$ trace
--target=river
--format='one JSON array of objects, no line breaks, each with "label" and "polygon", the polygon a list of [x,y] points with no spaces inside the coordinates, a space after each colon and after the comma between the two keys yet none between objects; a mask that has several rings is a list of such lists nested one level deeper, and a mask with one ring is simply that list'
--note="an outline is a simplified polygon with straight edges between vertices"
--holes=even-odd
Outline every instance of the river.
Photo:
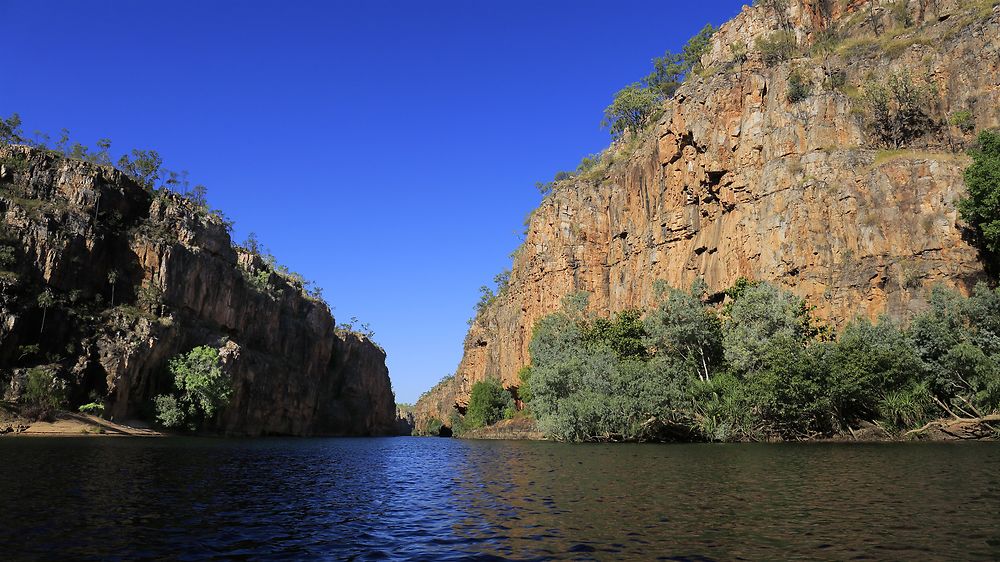
[{"label": "river", "polygon": [[543,442],[495,442],[426,438],[217,440],[212,438],[0,438],[0,557],[4,559],[203,559],[210,556],[283,559],[645,559],[687,560],[784,559],[1000,559],[1000,443],[692,445],[572,445]]}]

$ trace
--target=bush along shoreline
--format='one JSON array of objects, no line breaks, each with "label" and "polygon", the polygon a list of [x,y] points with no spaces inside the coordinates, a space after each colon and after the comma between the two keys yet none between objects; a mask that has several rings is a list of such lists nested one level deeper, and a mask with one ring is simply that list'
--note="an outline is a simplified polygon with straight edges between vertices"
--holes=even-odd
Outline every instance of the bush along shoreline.
[{"label": "bush along shoreline", "polygon": [[981,284],[967,297],[939,286],[931,291],[929,307],[904,325],[884,317],[875,322],[859,317],[837,333],[815,319],[803,300],[768,283],[741,279],[728,290],[723,303],[712,303],[700,282],[686,292],[658,283],[656,305],[648,310],[623,310],[609,320],[587,313],[587,293],[566,296],[561,309],[537,322],[530,345],[531,365],[522,370],[520,386],[512,390],[522,408],[515,412],[515,400],[494,381],[478,382],[465,415],[454,415],[451,426],[457,436],[476,437],[491,434],[476,430],[504,419],[532,417],[548,439],[576,442],[660,441],[727,442],[834,439],[884,440],[906,438],[1000,438],[1000,291]]}]

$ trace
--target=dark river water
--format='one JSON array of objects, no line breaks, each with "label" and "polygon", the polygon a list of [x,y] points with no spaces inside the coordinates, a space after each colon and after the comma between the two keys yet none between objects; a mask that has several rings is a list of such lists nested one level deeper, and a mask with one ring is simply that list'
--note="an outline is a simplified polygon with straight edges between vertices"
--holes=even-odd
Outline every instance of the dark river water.
[{"label": "dark river water", "polygon": [[778,559],[963,560],[1000,558],[1000,444],[810,445],[569,445],[539,442],[478,442],[430,438],[278,440],[0,438],[0,559],[203,559],[210,557],[269,559],[636,559],[699,560]]}]

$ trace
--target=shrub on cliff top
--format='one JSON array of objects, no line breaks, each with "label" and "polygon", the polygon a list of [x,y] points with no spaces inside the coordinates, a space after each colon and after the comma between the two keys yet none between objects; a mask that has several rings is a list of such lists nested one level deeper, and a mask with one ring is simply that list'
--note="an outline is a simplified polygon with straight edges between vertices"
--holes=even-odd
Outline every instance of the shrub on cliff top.
[{"label": "shrub on cliff top", "polygon": [[169,361],[169,371],[173,378],[175,390],[172,394],[156,396],[155,401],[157,420],[166,428],[182,428],[193,431],[198,429],[228,403],[233,391],[231,380],[222,370],[218,350],[207,346],[193,348],[189,353],[176,356]]},{"label": "shrub on cliff top", "polygon": [[644,87],[638,83],[633,83],[616,93],[614,100],[604,111],[603,127],[609,128],[613,137],[619,137],[628,132],[637,133],[645,127],[659,102],[660,98],[652,89]]},{"label": "shrub on cliff top", "polygon": [[0,119],[0,144],[20,144],[24,142],[23,133],[21,129],[21,117],[16,113],[12,113],[7,119]]},{"label": "shrub on cliff top", "polygon": [[156,182],[161,178],[163,160],[155,150],[145,150],[133,149],[131,158],[128,154],[123,154],[117,163],[118,168],[137,183],[151,190],[155,188]]}]

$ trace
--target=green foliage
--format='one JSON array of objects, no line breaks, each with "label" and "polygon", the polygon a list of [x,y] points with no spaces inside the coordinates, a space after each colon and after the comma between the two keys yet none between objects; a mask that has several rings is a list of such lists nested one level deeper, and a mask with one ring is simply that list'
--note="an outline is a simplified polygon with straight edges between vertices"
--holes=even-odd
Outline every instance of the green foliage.
[{"label": "green foliage", "polygon": [[543,318],[537,323],[529,346],[532,362],[528,397],[530,408],[547,434],[564,441],[641,439],[647,436],[649,427],[645,422],[655,415],[669,416],[669,406],[678,395],[681,375],[674,369],[650,369],[645,343],[645,326],[635,311],[623,311],[613,320],[594,319],[585,313],[587,298],[586,293],[571,295],[564,299],[562,310]]},{"label": "green foliage", "polygon": [[968,196],[958,203],[961,218],[975,229],[984,248],[994,254],[1000,254],[1000,131],[982,131],[979,136],[977,146],[970,152],[973,162],[965,169],[964,176]]},{"label": "green foliage", "polygon": [[133,149],[131,157],[127,154],[121,156],[117,164],[118,168],[137,183],[150,190],[154,189],[163,172],[162,168],[163,160],[155,150],[145,150]]},{"label": "green foliage", "polygon": [[7,270],[16,264],[16,258],[14,253],[14,249],[12,246],[4,244],[0,244],[0,269]]},{"label": "green foliage", "polygon": [[658,289],[659,305],[648,314],[645,321],[646,345],[657,358],[670,358],[676,368],[682,370],[687,377],[708,381],[714,373],[722,367],[723,362],[721,322],[716,313],[703,305],[697,296],[661,285]]},{"label": "green foliage", "polygon": [[97,416],[103,415],[105,409],[103,403],[95,402],[90,402],[79,407],[78,410],[81,413],[89,414]]},{"label": "green foliage", "polygon": [[726,362],[735,370],[750,375],[769,368],[765,361],[767,356],[764,352],[772,347],[787,347],[804,346],[808,337],[809,319],[802,300],[769,284],[757,283],[733,291],[738,294],[729,308],[723,327],[723,341]]},{"label": "green foliage", "polygon": [[13,113],[8,117],[0,120],[0,145],[18,144],[22,144],[26,142],[21,128],[22,122],[18,113]]},{"label": "green foliage", "polygon": [[584,326],[582,337],[585,344],[594,347],[605,347],[611,350],[619,360],[632,358],[643,359],[648,357],[645,340],[647,334],[642,319],[641,311],[634,309],[627,309],[618,313],[614,319],[594,318]]},{"label": "green foliage", "polygon": [[22,403],[45,411],[57,410],[65,403],[67,396],[65,381],[55,376],[54,372],[44,367],[36,367],[28,371],[24,389],[21,399]]},{"label": "green foliage", "polygon": [[797,48],[797,41],[794,32],[787,30],[777,31],[766,37],[758,37],[755,42],[756,49],[760,52],[764,65],[769,67],[777,65],[792,58],[796,52]]},{"label": "green foliage", "polygon": [[341,323],[337,325],[337,330],[344,333],[360,335],[372,341],[374,341],[375,334],[369,323],[361,321],[356,316],[352,316],[349,321],[345,323]]},{"label": "green foliage", "polygon": [[676,90],[683,82],[688,74],[700,66],[700,59],[709,51],[711,38],[717,30],[711,24],[707,24],[702,30],[688,41],[684,46],[681,53],[673,53],[668,50],[664,55],[653,59],[654,71],[644,79],[647,88],[661,98],[668,98],[673,96]]},{"label": "green foliage", "polygon": [[925,366],[927,382],[932,393],[955,410],[966,411],[968,416],[985,415],[1000,411],[1000,291],[979,284],[968,299],[955,292],[937,288],[932,291],[929,309],[914,319],[910,332],[915,346]]},{"label": "green foliage", "polygon": [[493,281],[495,290],[486,285],[480,286],[480,297],[475,306],[475,315],[469,319],[468,324],[472,325],[476,319],[481,314],[500,297],[507,292],[509,285],[511,270],[505,269],[494,276]]},{"label": "green foliage", "polygon": [[969,110],[961,110],[952,113],[949,119],[950,124],[960,129],[963,133],[968,134],[974,131],[975,127],[975,123],[973,113]]},{"label": "green foliage", "polygon": [[156,413],[156,418],[159,423],[165,427],[170,428],[176,428],[185,427],[187,420],[187,413],[186,409],[174,395],[159,395],[154,398],[154,406]]},{"label": "green foliage", "polygon": [[874,79],[864,85],[864,102],[867,119],[866,124],[874,139],[876,145],[892,148],[903,148],[937,129],[937,124],[930,116],[928,111],[932,101],[933,87],[925,82],[915,82],[907,71],[891,73],[886,80]]},{"label": "green foliage", "polygon": [[193,348],[188,354],[177,355],[169,361],[169,372],[173,376],[174,392],[168,395],[159,395],[154,400],[158,420],[165,428],[182,428],[194,431],[213,418],[218,411],[226,405],[233,392],[231,380],[222,370],[218,350],[207,346]]},{"label": "green foliage", "polygon": [[614,137],[619,137],[628,132],[637,133],[645,127],[661,100],[653,89],[645,87],[638,83],[633,83],[616,93],[614,100],[604,111],[604,119],[601,127],[608,127]]},{"label": "green foliage", "polygon": [[526,365],[519,370],[518,375],[519,385],[517,389],[517,393],[520,400],[525,403],[529,403],[532,399],[533,395],[531,388],[532,369],[530,365]]},{"label": "green foliage", "polygon": [[924,379],[924,366],[912,341],[892,322],[884,320],[877,325],[863,319],[850,323],[841,333],[836,345],[830,347],[825,364],[829,378],[828,385],[832,408],[838,420],[845,425],[862,420],[877,419],[888,391],[912,394],[914,384]]},{"label": "green foliage", "polygon": [[682,56],[684,65],[690,70],[695,69],[701,65],[700,60],[709,50],[711,46],[711,38],[715,33],[718,30],[709,23],[704,26],[697,34],[689,39],[682,49]]},{"label": "green foliage", "polygon": [[426,421],[423,428],[420,428],[419,434],[427,436],[439,436],[444,425],[442,421],[432,417]]},{"label": "green foliage", "polygon": [[794,69],[789,75],[787,81],[788,85],[787,100],[791,103],[797,103],[804,100],[810,95],[812,86],[810,81],[800,69]]},{"label": "green foliage", "polygon": [[465,428],[474,429],[493,424],[505,418],[505,412],[513,407],[513,400],[510,394],[497,379],[489,379],[478,382],[473,385],[465,418]]},{"label": "green foliage", "polygon": [[586,313],[586,294],[567,296],[560,311],[538,320],[530,344],[531,366],[522,370],[519,392],[547,435],[560,440],[632,440],[655,439],[760,440],[773,438],[798,439],[844,432],[865,422],[874,422],[889,430],[903,430],[953,411],[973,418],[1000,411],[1000,292],[981,284],[969,298],[938,288],[932,292],[929,309],[915,318],[908,330],[886,319],[875,324],[863,318],[848,324],[834,341],[817,325],[804,301],[769,284],[741,279],[726,292],[729,302],[720,310],[701,301],[704,288],[697,285],[690,293],[658,286],[657,306],[645,312],[624,311],[611,320],[594,318]]}]

